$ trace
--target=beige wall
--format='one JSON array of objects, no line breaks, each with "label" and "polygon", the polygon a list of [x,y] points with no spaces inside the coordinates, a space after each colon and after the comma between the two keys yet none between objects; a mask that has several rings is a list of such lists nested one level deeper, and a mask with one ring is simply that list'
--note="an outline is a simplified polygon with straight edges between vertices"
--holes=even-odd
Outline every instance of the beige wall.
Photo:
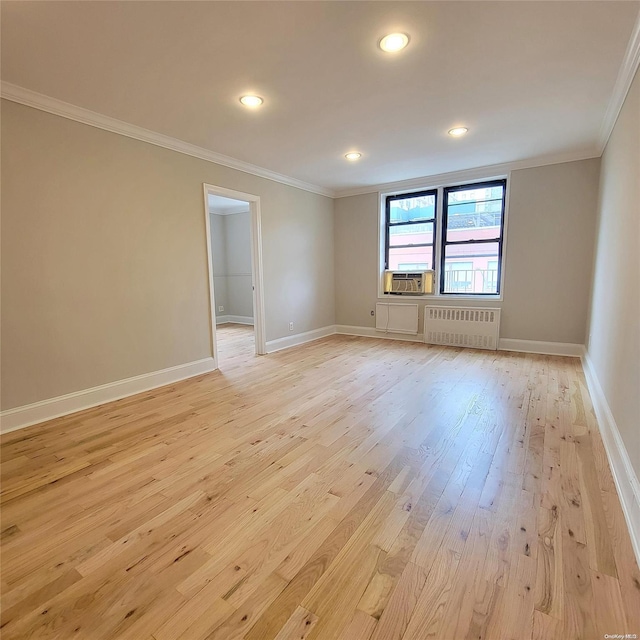
[{"label": "beige wall", "polygon": [[225,236],[227,249],[226,256],[228,308],[225,314],[253,318],[253,297],[251,267],[251,214],[247,212],[229,215],[225,216]]},{"label": "beige wall", "polygon": [[225,309],[225,314],[228,307],[226,264],[225,218],[224,216],[210,213],[210,228],[214,291],[216,310],[221,306]]},{"label": "beige wall", "polygon": [[367,194],[335,199],[335,265],[336,323],[342,325],[365,327],[375,327],[375,318],[370,316],[370,311],[375,309],[378,283],[376,275],[379,271],[378,236],[378,194]]},{"label": "beige wall", "polygon": [[333,231],[333,200],[3,100],[2,106],[2,409],[8,409],[122,379],[201,359],[210,355],[207,265],[202,183],[208,183],[261,196],[267,341],[289,335],[288,322],[295,322],[295,334],[334,324]]},{"label": "beige wall", "polygon": [[504,295],[501,337],[567,343],[584,344],[592,268],[598,181],[600,160],[594,159],[515,171],[511,173],[510,199]]},{"label": "beige wall", "polygon": [[[501,338],[584,344],[592,263],[599,166],[599,160],[595,159],[515,171],[511,173],[509,210],[503,300],[455,300],[434,298],[429,304],[455,304],[463,306],[498,306],[502,308]],[[337,199],[335,207],[336,298],[336,324],[364,327],[375,327],[375,320],[371,315],[377,300],[378,246],[378,197],[376,193]],[[422,326],[422,301],[419,325]]]},{"label": "beige wall", "polygon": [[590,318],[588,353],[637,475],[640,475],[640,180],[640,78],[637,74],[602,157],[595,263]]}]

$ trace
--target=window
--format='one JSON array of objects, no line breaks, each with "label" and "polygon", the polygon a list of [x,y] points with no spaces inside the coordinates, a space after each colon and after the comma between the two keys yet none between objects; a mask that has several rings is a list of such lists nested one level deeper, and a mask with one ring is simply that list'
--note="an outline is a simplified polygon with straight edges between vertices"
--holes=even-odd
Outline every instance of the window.
[{"label": "window", "polygon": [[434,240],[437,190],[387,197],[386,203],[385,248],[385,268],[389,270],[397,270],[414,269],[416,265],[420,265],[420,270],[429,270],[434,268],[435,260],[435,247]]},{"label": "window", "polygon": [[[444,188],[440,294],[495,295],[499,294],[505,193],[505,180]],[[465,268],[462,272],[453,265],[466,264]]]},{"label": "window", "polygon": [[411,271],[434,270],[439,283],[438,294],[443,295],[500,295],[506,184],[506,179],[490,181],[387,196],[385,200],[384,238],[384,267],[388,270]]}]

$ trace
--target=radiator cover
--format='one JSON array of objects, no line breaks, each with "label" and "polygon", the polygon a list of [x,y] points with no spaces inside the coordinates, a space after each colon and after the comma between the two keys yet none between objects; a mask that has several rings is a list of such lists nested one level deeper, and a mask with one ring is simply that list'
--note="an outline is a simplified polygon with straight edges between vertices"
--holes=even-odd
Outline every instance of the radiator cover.
[{"label": "radiator cover", "polygon": [[494,350],[498,348],[500,318],[501,309],[497,308],[478,308],[434,306],[425,306],[424,313],[424,342],[432,344]]}]

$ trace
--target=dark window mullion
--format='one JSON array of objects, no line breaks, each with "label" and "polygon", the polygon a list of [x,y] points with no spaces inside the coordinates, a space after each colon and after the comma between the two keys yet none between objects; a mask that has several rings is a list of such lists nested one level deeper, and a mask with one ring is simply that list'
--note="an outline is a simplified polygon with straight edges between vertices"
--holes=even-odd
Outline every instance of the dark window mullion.
[{"label": "dark window mullion", "polygon": [[387,196],[385,207],[385,214],[386,218],[385,223],[385,270],[389,270],[389,260],[390,238],[390,223],[391,199]]},{"label": "dark window mullion", "polygon": [[414,244],[394,245],[390,245],[388,249],[408,248],[425,247],[434,247],[433,243],[420,243],[418,244]]},{"label": "dark window mullion", "polygon": [[496,236],[498,237],[476,240],[449,241],[445,240],[443,245],[467,245],[474,244],[493,243],[497,243],[501,241],[500,236]]},{"label": "dark window mullion", "polygon": [[448,190],[445,188],[443,192],[443,200],[442,221],[441,225],[442,227],[440,241],[441,239],[441,249],[440,280],[440,294],[444,294],[445,284],[445,260],[447,243],[446,243],[448,223],[448,217],[449,203]]},{"label": "dark window mullion", "polygon": [[432,218],[428,219],[420,220],[416,220],[405,222],[400,222],[388,223],[387,227],[394,227],[410,225],[430,224],[434,224],[436,218]]},{"label": "dark window mullion", "polygon": [[490,255],[478,253],[475,253],[471,254],[467,254],[459,256],[448,256],[450,260],[451,259],[452,259],[456,261],[465,261],[468,259],[477,258],[475,257],[491,258],[492,256]]},{"label": "dark window mullion", "polygon": [[[488,188],[502,186],[506,185],[506,179],[499,179],[497,180],[491,180],[483,182],[459,185],[451,187],[445,187],[446,194],[462,191],[475,189]],[[448,199],[445,203],[445,205],[448,205]]]},{"label": "dark window mullion", "polygon": [[472,200],[460,201],[448,203],[448,207],[455,206],[460,206],[468,204],[484,203],[489,202],[501,202],[503,198],[492,198],[494,199],[480,200]]},{"label": "dark window mullion", "polygon": [[438,189],[430,189],[422,191],[387,196],[387,202],[392,202],[405,200],[415,198],[426,196],[436,195]]}]

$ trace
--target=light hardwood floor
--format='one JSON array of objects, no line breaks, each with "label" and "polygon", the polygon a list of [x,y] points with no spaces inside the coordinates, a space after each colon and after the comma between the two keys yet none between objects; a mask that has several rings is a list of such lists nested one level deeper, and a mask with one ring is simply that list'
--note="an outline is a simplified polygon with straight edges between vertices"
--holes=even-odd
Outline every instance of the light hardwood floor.
[{"label": "light hardwood floor", "polygon": [[605,634],[640,634],[640,576],[579,364],[576,359],[431,347],[404,342],[336,336],[264,357],[234,357],[230,339],[225,369],[2,437],[2,640],[23,638],[169,640],[417,640],[602,639]]},{"label": "light hardwood floor", "polygon": [[218,361],[220,369],[226,371],[231,367],[234,368],[245,365],[250,360],[255,358],[255,349],[254,326],[231,323],[225,323],[217,326],[216,330],[216,334],[218,346]]}]

